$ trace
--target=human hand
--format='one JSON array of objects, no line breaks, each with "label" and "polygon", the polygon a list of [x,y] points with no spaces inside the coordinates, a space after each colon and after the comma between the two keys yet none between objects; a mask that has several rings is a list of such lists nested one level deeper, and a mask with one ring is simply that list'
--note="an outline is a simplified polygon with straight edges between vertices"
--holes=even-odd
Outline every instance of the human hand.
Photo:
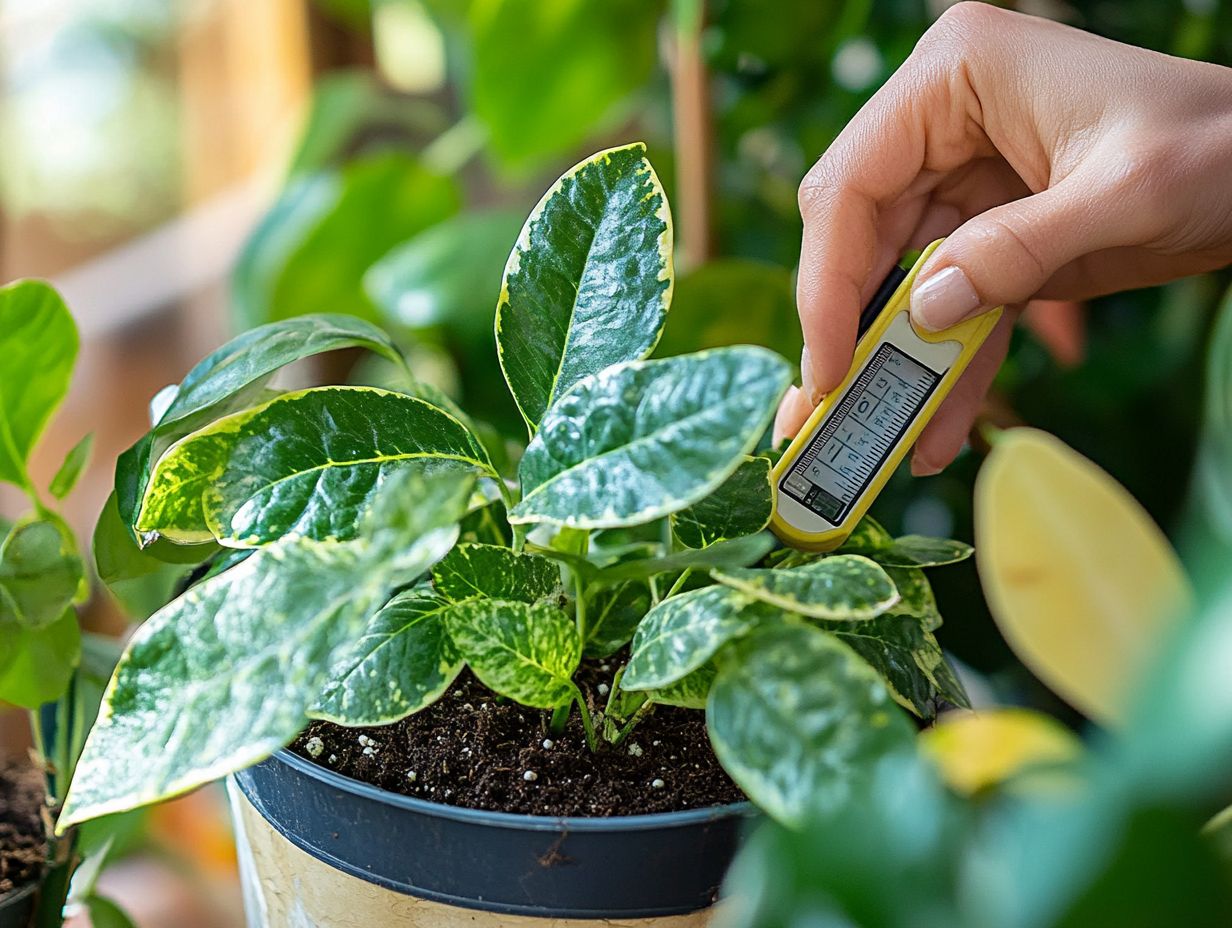
[{"label": "human hand", "polygon": [[1006,351],[1019,304],[1033,298],[1073,300],[1146,285],[1225,266],[1232,255],[1232,69],[1168,56],[1106,40],[1059,24],[969,1],[950,8],[922,38],[908,60],[858,113],[803,180],[799,196],[804,228],[797,297],[805,342],[801,389],[790,391],[778,413],[776,434],[793,436],[822,397],[842,380],[851,364],[860,310],[901,253],[948,235],[917,277],[910,302],[913,320],[923,328],[943,329],[982,310],[1004,304],[1008,310],[916,444],[911,470],[918,475],[936,473],[956,457]]}]

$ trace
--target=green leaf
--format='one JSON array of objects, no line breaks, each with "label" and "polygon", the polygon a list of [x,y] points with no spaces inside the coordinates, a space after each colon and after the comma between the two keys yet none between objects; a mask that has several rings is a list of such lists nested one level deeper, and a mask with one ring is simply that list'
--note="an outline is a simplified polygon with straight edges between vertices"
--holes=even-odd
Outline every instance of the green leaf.
[{"label": "green leaf", "polygon": [[90,458],[94,437],[93,433],[89,433],[70,449],[64,460],[50,482],[49,489],[52,495],[57,499],[65,499],[76,485]]},{"label": "green leaf", "polygon": [[507,514],[503,500],[496,497],[472,505],[460,524],[460,541],[509,546],[513,540],[507,519]]},{"label": "green leaf", "polygon": [[459,544],[432,570],[435,591],[448,600],[458,602],[476,597],[532,603],[558,592],[561,586],[559,566],[549,559],[533,554],[515,552],[505,547],[481,544]]},{"label": "green leaf", "polygon": [[586,658],[608,658],[630,641],[638,624],[646,614],[651,604],[650,590],[646,584],[638,581],[625,581],[614,586],[594,588],[594,592],[588,594],[585,635],[583,651]]},{"label": "green leaf", "polygon": [[634,636],[630,657],[621,684],[628,690],[652,690],[667,687],[701,667],[722,647],[730,641],[748,633],[760,623],[776,620],[781,613],[778,609],[723,586],[712,586],[670,597],[656,605],[639,625]]},{"label": "green leaf", "polygon": [[770,349],[793,362],[800,357],[803,344],[791,271],[783,267],[743,258],[729,258],[708,263],[682,276],[677,282],[671,313],[655,353],[656,357],[666,357],[735,344],[754,344]]},{"label": "green leaf", "polygon": [[367,269],[392,248],[457,211],[461,199],[454,180],[431,172],[408,154],[386,151],[353,159],[342,168],[303,175],[290,182],[244,246],[233,277],[232,294],[237,327],[247,329],[266,322],[317,312],[338,312],[374,320],[377,312],[362,288],[362,278]]},{"label": "green leaf", "polygon": [[32,630],[44,629],[61,618],[77,598],[84,572],[81,560],[67,545],[60,528],[51,521],[35,521],[17,526],[5,539],[0,549],[0,622],[10,620],[17,625]]},{"label": "green leaf", "polygon": [[938,700],[943,699],[956,706],[967,708],[970,704],[965,690],[945,658],[939,643],[918,617],[895,610],[862,623],[827,623],[823,626],[842,640],[871,665],[883,678],[896,702],[923,719],[936,717]]},{"label": "green leaf", "polygon": [[116,469],[116,488],[120,517],[129,527],[135,527],[140,504],[146,492],[151,465],[175,441],[225,415],[269,399],[265,385],[276,371],[298,360],[345,348],[364,348],[401,365],[399,350],[382,330],[358,319],[332,314],[319,314],[280,321],[252,329],[229,341],[195,365],[180,384],[165,389],[151,406],[152,430],[119,457]]},{"label": "green leaf", "polygon": [[289,742],[301,729],[337,663],[350,652],[373,611],[387,601],[393,589],[410,583],[452,547],[474,479],[457,473],[427,475],[409,471],[391,479],[362,522],[363,535],[351,542],[323,542],[295,535],[260,550],[230,570],[197,585],[139,626],[114,673],[103,708],[83,751],[58,826],[61,831],[78,822],[168,798],[259,761]]},{"label": "green leaf", "polygon": [[105,504],[94,530],[92,545],[96,570],[100,579],[109,586],[116,583],[139,578],[171,568],[173,572],[184,573],[218,553],[220,549],[216,544],[178,545],[161,538],[141,549],[119,514],[117,495],[113,491]]},{"label": "green leaf", "polygon": [[3,360],[3,378],[0,382],[0,479],[28,490],[27,461],[48,420],[67,393],[78,349],[78,334],[71,315],[56,291],[45,282],[27,279],[0,288],[0,356]]},{"label": "green leaf", "polygon": [[489,353],[493,326],[490,293],[498,290],[509,243],[518,235],[522,217],[510,211],[477,211],[454,216],[422,232],[389,253],[368,271],[364,281],[366,290],[387,320],[410,331],[439,326],[459,343]]},{"label": "green leaf", "polygon": [[669,705],[689,709],[705,709],[709,693],[717,674],[717,668],[713,661],[709,661],[679,680],[663,688],[651,690],[647,695],[651,702],[662,705]]},{"label": "green leaf", "polygon": [[845,645],[819,629],[792,622],[767,625],[741,642],[722,663],[708,700],[707,725],[714,750],[723,767],[757,805],[785,826],[801,828],[811,813],[839,810],[861,784],[866,783],[875,762],[889,751],[910,747],[914,732],[895,705],[878,675]]},{"label": "green leaf", "polygon": [[714,568],[741,568],[759,562],[777,543],[771,534],[765,532],[716,543],[706,548],[681,551],[659,557],[625,560],[598,570],[592,576],[593,581],[605,583],[629,579],[645,579],[659,574],[687,570],[704,570]]},{"label": "green leaf", "polygon": [[388,724],[419,711],[436,701],[448,688],[465,664],[446,631],[444,616],[454,605],[423,586],[399,593],[369,620],[366,629],[348,654],[334,668],[317,704],[310,709],[308,715],[348,726],[371,726]]},{"label": "green leaf", "polygon": [[895,539],[888,547],[878,550],[875,555],[877,561],[885,566],[912,568],[921,568],[939,566],[960,562],[970,557],[974,550],[971,546],[960,541],[914,535],[907,535]]},{"label": "green leaf", "polygon": [[711,572],[716,580],[749,596],[772,604],[784,610],[816,618],[855,622],[864,621],[884,612],[898,601],[899,595],[887,572],[870,559],[856,555],[836,555],[788,569],[718,569]]},{"label": "green leaf", "polygon": [[524,705],[539,708],[551,708],[568,703],[576,693],[571,678],[581,659],[581,645],[575,625],[566,613],[553,605],[485,600],[474,600],[458,605],[447,613],[446,623],[449,634],[474,673],[485,686]]},{"label": "green leaf", "polygon": [[101,896],[93,895],[88,898],[86,906],[92,928],[136,928],[135,924],[127,914],[113,902]]},{"label": "green leaf", "polygon": [[81,639],[77,616],[73,609],[66,609],[56,620],[47,625],[35,628],[19,624],[0,613],[0,637],[5,647],[0,653],[0,701],[32,709],[59,698],[65,691],[80,657]]},{"label": "green leaf", "polygon": [[549,189],[527,219],[507,262],[496,313],[496,338],[501,366],[515,400],[533,434],[554,402],[581,380],[617,363],[643,358],[656,346],[670,304],[673,279],[671,215],[666,197],[641,143],[602,152],[573,167]]},{"label": "green leaf", "polygon": [[474,45],[470,88],[472,110],[485,126],[491,147],[507,167],[518,171],[540,166],[546,159],[577,147],[613,113],[615,105],[646,82],[654,69],[659,5],[635,0],[613,0],[600,4],[571,0],[546,4],[530,0],[481,0],[473,4],[468,26]]},{"label": "green leaf", "polygon": [[887,567],[886,570],[899,594],[899,600],[892,611],[913,616],[920,620],[927,631],[934,632],[942,625],[942,619],[931,586],[923,570],[912,568]]},{"label": "green leaf", "polygon": [[842,554],[860,554],[872,557],[892,544],[894,539],[879,523],[870,516],[865,515],[857,524],[854,530],[836,551]]},{"label": "green leaf", "polygon": [[749,457],[744,460],[733,474],[715,492],[691,506],[672,515],[672,528],[680,542],[692,548],[702,548],[717,542],[754,534],[765,528],[769,523],[773,508],[773,501],[769,459],[761,457]]},{"label": "green leaf", "polygon": [[512,522],[545,522],[583,528],[605,528],[642,523],[684,509],[711,494],[730,477],[763,433],[788,382],[789,371],[785,362],[762,348],[736,347],[665,360],[633,362],[608,369],[577,384],[552,407],[521,460],[520,471],[524,497],[510,513]]},{"label": "green leaf", "polygon": [[157,463],[137,522],[139,531],[154,531],[174,540],[197,541],[213,537],[230,546],[241,547],[265,544],[292,532],[321,540],[353,538],[358,518],[388,475],[410,466],[462,466],[491,474],[485,450],[465,427],[448,413],[412,396],[364,387],[323,387],[285,394],[261,406],[225,417],[174,445]]}]

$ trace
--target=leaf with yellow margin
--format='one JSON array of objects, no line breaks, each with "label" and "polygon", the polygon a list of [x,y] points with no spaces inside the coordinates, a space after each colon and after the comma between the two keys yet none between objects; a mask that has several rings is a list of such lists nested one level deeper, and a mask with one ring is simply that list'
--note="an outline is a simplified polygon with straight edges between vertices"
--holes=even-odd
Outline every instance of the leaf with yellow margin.
[{"label": "leaf with yellow margin", "polygon": [[1006,641],[1027,667],[1063,698],[1099,722],[1121,722],[1141,671],[1175,622],[1189,610],[1193,596],[1179,560],[1160,529],[1126,490],[1102,470],[1048,433],[1026,428],[1007,431],[997,439],[975,486],[975,530],[978,568],[989,607]]},{"label": "leaf with yellow margin", "polygon": [[933,727],[921,733],[919,741],[924,753],[936,763],[944,779],[955,791],[970,795],[1006,782],[1031,769],[1064,763],[1074,759],[1081,751],[1081,743],[1071,731],[1051,717],[1025,709],[1007,708],[975,712],[959,711],[948,713]]}]

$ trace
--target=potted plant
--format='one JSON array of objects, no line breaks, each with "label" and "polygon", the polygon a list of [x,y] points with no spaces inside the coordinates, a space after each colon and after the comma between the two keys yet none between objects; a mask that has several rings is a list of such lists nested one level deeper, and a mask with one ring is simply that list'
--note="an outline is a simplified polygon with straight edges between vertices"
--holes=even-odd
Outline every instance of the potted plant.
[{"label": "potted plant", "polygon": [[59,925],[75,868],[84,856],[93,861],[73,882],[73,901],[91,912],[119,910],[94,892],[94,880],[106,851],[106,825],[95,826],[86,837],[70,829],[58,839],[47,825],[56,819],[85,736],[119,652],[109,639],[81,631],[76,610],[90,593],[75,534],[54,507],[73,490],[89,459],[92,437],[88,435],[70,450],[43,495],[29,473],[28,460],[46,425],[68,391],[78,349],[78,335],[73,319],[55,290],[41,281],[24,281],[0,288],[0,351],[5,359],[4,379],[0,386],[0,479],[21,489],[32,509],[12,524],[0,518],[0,702],[29,709],[33,763],[11,762],[0,767],[0,927],[25,928],[34,918],[39,927]]},{"label": "potted plant", "polygon": [[[840,551],[819,556],[780,547],[766,531],[772,503],[766,430],[792,370],[778,355],[745,345],[650,361],[673,291],[672,228],[668,202],[641,144],[599,152],[559,178],[529,216],[508,260],[494,318],[498,361],[529,433],[524,451],[485,444],[482,426],[410,371],[395,344],[375,326],[348,316],[306,316],[253,329],[217,351],[152,403],[152,428],[117,464],[116,494],[95,537],[99,562],[148,565],[150,555],[197,563],[187,589],[138,629],[116,669],[72,783],[59,828],[166,798],[230,774],[252,924],[510,924],[512,919],[662,919],[661,924],[703,924],[751,802],[790,827],[846,800],[882,755],[912,742],[910,715],[930,719],[939,704],[967,701],[933,634],[941,620],[922,568],[966,558],[971,548],[953,541],[888,535],[869,519]],[[384,386],[330,386],[282,392],[269,388],[271,375],[293,361],[339,348],[364,348],[389,362]]]}]

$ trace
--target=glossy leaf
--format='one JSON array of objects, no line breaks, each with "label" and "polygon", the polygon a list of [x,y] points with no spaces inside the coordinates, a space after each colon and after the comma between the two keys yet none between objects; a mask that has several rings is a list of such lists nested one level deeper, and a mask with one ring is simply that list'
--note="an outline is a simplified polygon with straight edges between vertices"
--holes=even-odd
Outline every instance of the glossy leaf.
[{"label": "glossy leaf", "polygon": [[171,443],[225,415],[268,400],[266,385],[276,371],[294,362],[320,354],[347,348],[364,348],[401,365],[402,361],[397,348],[383,331],[359,319],[333,314],[320,314],[289,319],[258,327],[233,338],[194,366],[181,383],[165,389],[151,406],[152,430],[118,458],[116,470],[116,491],[120,518],[134,529],[153,465]]},{"label": "glossy leaf", "polygon": [[629,579],[646,579],[660,574],[685,570],[705,570],[711,568],[741,568],[757,562],[771,550],[776,543],[772,535],[765,532],[717,543],[706,548],[685,550],[657,557],[625,560],[598,570],[592,575],[596,582],[609,583]]},{"label": "glossy leaf", "polygon": [[68,550],[60,528],[50,521],[35,521],[19,525],[10,532],[0,547],[0,623],[9,620],[21,627],[33,630],[43,629],[60,619],[78,597],[84,571],[80,558],[72,551]]},{"label": "glossy leaf", "polygon": [[512,522],[545,522],[583,528],[603,528],[639,524],[684,509],[711,494],[729,478],[763,433],[787,384],[788,366],[779,358],[759,348],[736,347],[665,360],[636,362],[617,366],[580,382],[550,410],[523,457],[520,468],[524,497],[510,514]]},{"label": "glossy leaf", "polygon": [[633,580],[622,582],[614,586],[597,588],[587,603],[585,638],[583,649],[584,656],[590,658],[607,658],[631,641],[638,624],[646,614],[651,602],[650,591],[645,583]]},{"label": "glossy leaf", "polygon": [[848,554],[860,554],[872,557],[892,544],[894,538],[871,516],[865,515],[857,524],[855,528],[841,546],[837,549],[837,553]]},{"label": "glossy leaf", "polygon": [[572,678],[581,657],[581,645],[575,625],[569,615],[554,605],[496,601],[479,599],[459,604],[446,614],[446,624],[451,637],[473,672],[485,686],[524,705],[539,708],[552,708],[569,702],[574,696]]},{"label": "glossy leaf", "polygon": [[876,761],[886,753],[909,746],[915,734],[890,697],[882,681],[867,664],[834,637],[818,629],[795,623],[769,624],[739,644],[722,664],[709,696],[706,721],[716,755],[732,778],[760,808],[788,827],[801,827],[811,814],[840,809],[858,787],[867,782]]},{"label": "glossy leaf", "polygon": [[240,329],[314,312],[337,312],[375,320],[377,313],[361,286],[365,271],[392,248],[457,211],[460,197],[454,180],[431,172],[410,156],[389,150],[352,160],[342,168],[304,175],[292,181],[244,245],[233,279],[233,307]]},{"label": "glossy leaf", "polygon": [[651,690],[664,688],[683,678],[703,665],[725,644],[748,633],[760,623],[777,620],[781,611],[724,586],[711,586],[674,596],[661,602],[651,610],[637,628],[622,683],[623,688],[631,690]]},{"label": "glossy leaf", "polygon": [[504,165],[519,171],[538,166],[551,157],[574,148],[602,123],[618,102],[646,82],[654,66],[659,5],[633,0],[620,0],[599,4],[570,0],[546,4],[532,0],[480,0],[471,5],[468,32],[474,43],[470,88],[472,108],[486,130],[491,147]]},{"label": "glossy leaf", "polygon": [[942,618],[931,586],[923,570],[911,568],[886,567],[886,572],[892,580],[900,596],[892,611],[913,616],[920,620],[927,631],[934,632],[942,625]]},{"label": "glossy leaf", "polygon": [[493,324],[490,294],[498,290],[510,242],[519,234],[521,215],[504,210],[468,212],[442,221],[397,247],[373,266],[365,275],[364,287],[385,318],[400,327],[412,330],[439,327],[461,344],[483,349],[486,357],[490,356]]},{"label": "glossy leaf", "polygon": [[675,706],[683,708],[700,710],[706,707],[709,693],[717,674],[717,668],[713,662],[707,662],[684,677],[665,687],[649,691],[646,695],[655,704]]},{"label": "glossy leaf", "polygon": [[1114,722],[1123,717],[1136,680],[1191,607],[1192,593],[1181,564],[1164,534],[1126,490],[1102,470],[1052,436],[1032,429],[1012,429],[1000,435],[980,472],[975,489],[975,533],[980,552],[978,568],[991,613],[1016,655],[1059,695],[1099,721]]},{"label": "glossy leaf", "polygon": [[507,512],[503,501],[499,497],[472,504],[460,525],[460,541],[467,542],[509,546],[512,541],[512,535],[507,519]]},{"label": "glossy leaf", "polygon": [[459,544],[433,568],[432,577],[435,591],[448,601],[457,602],[477,597],[532,603],[551,595],[560,589],[560,567],[551,560],[534,554],[518,553],[502,546],[479,544]]},{"label": "glossy leaf", "polygon": [[506,265],[496,312],[496,337],[501,366],[515,400],[533,433],[552,404],[581,380],[617,363],[643,358],[656,346],[670,303],[673,278],[671,217],[666,197],[640,143],[599,153],[575,166],[551,187],[527,219]]},{"label": "glossy leaf", "polygon": [[213,538],[237,548],[267,543],[292,532],[321,540],[353,538],[358,518],[389,474],[410,466],[460,466],[491,473],[485,452],[471,433],[453,416],[415,397],[364,387],[326,387],[285,394],[259,407],[225,417],[174,445],[156,464],[138,521],[139,530],[192,541]]},{"label": "glossy leaf", "polygon": [[715,579],[753,598],[759,599],[785,610],[820,619],[857,622],[865,621],[886,611],[898,601],[899,595],[889,575],[874,562],[860,555],[835,555],[789,569],[719,569],[711,572]]},{"label": "glossy leaf", "polygon": [[95,435],[91,432],[71,448],[49,484],[49,490],[56,499],[64,499],[75,487],[89,461]]},{"label": "glossy leaf", "polygon": [[895,610],[860,623],[827,622],[823,626],[842,640],[864,659],[881,675],[895,701],[921,718],[930,719],[937,714],[939,700],[965,709],[970,703],[964,688],[946,659],[938,642],[919,618]]},{"label": "glossy leaf", "polygon": [[361,537],[349,542],[324,542],[294,536],[266,547],[224,573],[197,584],[138,628],[117,668],[98,719],[89,736],[58,825],[61,830],[81,821],[147,804],[185,791],[256,762],[288,743],[300,730],[338,662],[349,653],[372,612],[387,600],[393,588],[408,584],[450,549],[457,535],[456,521],[464,510],[473,480],[458,474],[423,475],[413,472],[397,475],[369,510]]},{"label": "glossy leaf", "polygon": [[0,701],[32,709],[59,698],[65,691],[80,657],[81,637],[76,612],[72,609],[67,609],[49,624],[36,628],[19,624],[0,612],[0,679]]},{"label": "glossy leaf", "polygon": [[754,534],[765,528],[769,523],[773,508],[772,486],[770,480],[770,461],[762,457],[751,457],[744,460],[733,474],[713,493],[691,506],[672,515],[671,522],[673,531],[681,543],[692,548],[702,548],[717,542]]},{"label": "glossy leaf", "polygon": [[670,316],[655,354],[664,357],[735,344],[754,344],[767,348],[794,362],[800,357],[803,343],[796,304],[792,274],[786,267],[740,258],[727,258],[706,263],[678,279]]},{"label": "glossy leaf", "polygon": [[317,704],[307,714],[348,726],[373,726],[391,723],[419,711],[437,700],[448,688],[465,664],[446,631],[444,616],[453,606],[448,600],[421,586],[399,593],[370,619],[359,640],[334,668]]},{"label": "glossy leaf", "polygon": [[971,546],[956,540],[937,538],[915,535],[897,537],[886,547],[879,549],[875,555],[876,560],[883,565],[908,568],[914,567],[921,568],[939,566],[960,562],[970,557],[975,552]]},{"label": "glossy leaf", "polygon": [[78,348],[77,330],[69,312],[56,291],[44,281],[26,280],[0,287],[0,356],[3,360],[3,379],[0,383],[0,479],[25,488],[29,485],[26,463],[48,420],[67,393]]}]

